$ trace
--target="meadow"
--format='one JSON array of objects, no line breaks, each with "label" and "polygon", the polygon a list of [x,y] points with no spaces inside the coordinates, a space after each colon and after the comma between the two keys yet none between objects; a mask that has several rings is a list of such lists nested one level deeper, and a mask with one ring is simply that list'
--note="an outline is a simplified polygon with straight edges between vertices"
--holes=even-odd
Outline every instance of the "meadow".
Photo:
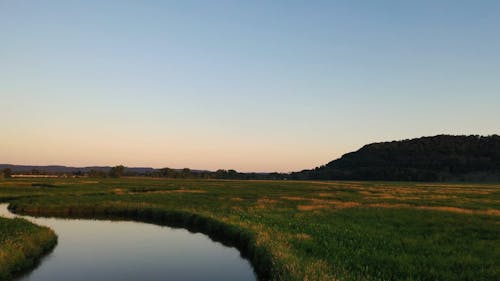
[{"label": "meadow", "polygon": [[57,244],[57,238],[54,232],[48,228],[35,225],[23,219],[18,218],[10,219],[0,217],[0,280],[8,280],[12,278],[14,274],[19,273],[34,266],[38,260],[40,256],[52,249]]},{"label": "meadow", "polygon": [[[142,221],[184,228],[196,232],[202,232],[225,244],[235,246],[250,260],[262,280],[500,280],[500,184],[382,182],[250,181],[135,178],[103,179],[80,178],[40,179],[0,179],[0,201],[10,202],[10,209],[16,213],[33,215],[80,218],[110,218]],[[16,232],[16,226],[2,225],[1,238]]]}]

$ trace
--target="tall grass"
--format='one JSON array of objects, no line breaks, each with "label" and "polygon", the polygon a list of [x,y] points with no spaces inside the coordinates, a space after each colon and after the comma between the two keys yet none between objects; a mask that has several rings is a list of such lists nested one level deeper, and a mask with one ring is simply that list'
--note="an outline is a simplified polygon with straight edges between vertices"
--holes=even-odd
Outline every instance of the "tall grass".
[{"label": "tall grass", "polygon": [[10,206],[13,211],[26,214],[68,217],[101,217],[138,220],[186,228],[190,230],[206,233],[214,239],[237,247],[249,258],[262,279],[281,280],[499,280],[500,240],[500,185],[459,184],[455,185],[369,182],[303,182],[269,181],[255,182],[233,181],[129,179],[96,179],[47,180],[53,187],[41,187],[34,189],[28,180],[9,181],[0,186],[0,196],[17,196]]},{"label": "tall grass", "polygon": [[48,228],[35,225],[23,219],[18,218],[10,219],[0,217],[0,280],[10,280],[15,274],[32,267],[39,258],[54,247],[57,242],[57,238],[54,232]]}]

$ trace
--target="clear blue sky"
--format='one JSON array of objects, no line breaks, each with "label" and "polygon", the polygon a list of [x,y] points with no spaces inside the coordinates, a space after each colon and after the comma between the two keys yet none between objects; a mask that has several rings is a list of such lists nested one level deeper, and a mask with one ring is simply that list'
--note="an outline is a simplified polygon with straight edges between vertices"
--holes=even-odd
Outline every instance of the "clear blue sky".
[{"label": "clear blue sky", "polygon": [[0,162],[19,164],[112,165],[142,166],[209,169],[231,168],[243,171],[289,171],[318,166],[370,142],[409,138],[443,133],[454,134],[500,134],[500,1],[175,1],[20,1],[0,0],[0,117],[1,121]]}]

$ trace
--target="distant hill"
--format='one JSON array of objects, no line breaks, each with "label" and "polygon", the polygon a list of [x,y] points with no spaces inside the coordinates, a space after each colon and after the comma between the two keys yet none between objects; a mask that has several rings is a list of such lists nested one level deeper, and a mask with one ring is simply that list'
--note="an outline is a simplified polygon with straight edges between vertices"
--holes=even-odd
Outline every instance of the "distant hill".
[{"label": "distant hill", "polygon": [[500,181],[500,136],[496,135],[488,136],[466,136],[439,135],[435,136],[398,141],[367,144],[357,151],[345,154],[340,158],[320,167],[290,174],[292,179],[352,180],[378,180],[401,181]]}]

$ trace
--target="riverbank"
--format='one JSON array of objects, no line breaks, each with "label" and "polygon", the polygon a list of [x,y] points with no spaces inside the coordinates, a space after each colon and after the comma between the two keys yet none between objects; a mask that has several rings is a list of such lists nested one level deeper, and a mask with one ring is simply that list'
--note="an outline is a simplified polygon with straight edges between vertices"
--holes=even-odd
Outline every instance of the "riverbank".
[{"label": "riverbank", "polygon": [[26,220],[18,218],[11,219],[0,217],[0,281],[9,280],[19,273],[33,267],[40,258],[51,250],[57,244],[57,236],[52,230],[46,227],[38,226]]},{"label": "riverbank", "polygon": [[[23,214],[65,217],[111,217],[176,226],[207,234],[216,240],[235,246],[247,256],[260,276],[273,280],[498,280],[498,265],[494,262],[500,258],[500,253],[496,246],[500,241],[499,204],[500,186],[493,184],[460,184],[357,182],[298,182],[272,181],[260,182],[240,181],[125,179],[65,179],[37,181],[11,180],[0,183],[0,197],[11,197],[11,210]],[[41,187],[40,182],[48,185]]]}]

